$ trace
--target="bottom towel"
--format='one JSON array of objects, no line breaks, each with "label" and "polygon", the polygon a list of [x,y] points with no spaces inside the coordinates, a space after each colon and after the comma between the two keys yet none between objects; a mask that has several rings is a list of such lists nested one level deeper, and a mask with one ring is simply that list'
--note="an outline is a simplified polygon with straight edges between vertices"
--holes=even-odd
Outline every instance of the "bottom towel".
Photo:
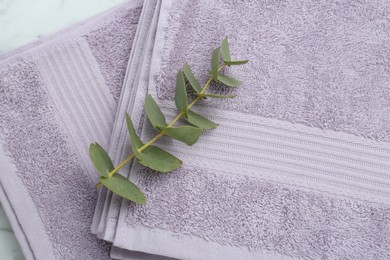
[{"label": "bottom towel", "polygon": [[126,68],[142,7],[142,1],[134,0],[123,4],[67,30],[1,56],[0,63],[0,175],[1,192],[0,198],[27,259],[109,259],[110,245],[90,234],[90,228],[97,196],[95,185],[98,179],[89,159],[88,151],[89,143],[97,141],[108,148],[118,101]]}]

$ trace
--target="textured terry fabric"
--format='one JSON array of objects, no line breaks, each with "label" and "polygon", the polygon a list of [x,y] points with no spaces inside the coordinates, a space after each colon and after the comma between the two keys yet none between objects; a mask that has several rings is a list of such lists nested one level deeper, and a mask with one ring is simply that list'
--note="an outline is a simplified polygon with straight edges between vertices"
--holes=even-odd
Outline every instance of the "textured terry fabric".
[{"label": "textured terry fabric", "polygon": [[90,225],[92,220],[97,194],[95,187],[97,176],[88,158],[88,144],[97,141],[107,148],[116,110],[118,98],[142,6],[142,1],[130,1],[64,31],[12,52],[2,55],[0,62],[0,139],[1,143],[0,158],[1,162],[0,179],[2,190],[1,202],[9,206],[7,211],[27,259],[109,259],[109,245],[90,234]]},{"label": "textured terry fabric", "polygon": [[[390,50],[386,48],[390,42],[388,32],[390,25],[386,20],[390,9],[390,3],[386,1],[298,1],[263,1],[259,3],[253,1],[212,1],[197,1],[179,6],[171,17],[176,26],[169,30],[161,68],[158,97],[171,98],[174,90],[171,86],[176,77],[170,71],[180,68],[185,61],[193,65],[195,73],[204,79],[207,75],[203,73],[210,64],[203,62],[209,59],[211,49],[220,43],[222,37],[228,36],[232,45],[234,57],[251,59],[250,65],[232,69],[236,78],[245,79],[243,87],[236,89],[237,98],[220,102],[213,100],[212,104],[223,108],[266,116],[333,130],[341,131],[385,141],[390,141],[390,123],[388,115],[390,110],[389,65]],[[180,37],[185,33],[187,37]],[[197,18],[202,14],[202,19]]]},{"label": "textured terry fabric", "polygon": [[[167,175],[146,171],[136,163],[132,167],[129,177],[138,183],[147,196],[147,206],[122,203],[114,244],[118,248],[189,259],[287,259],[291,257],[310,259],[386,259],[390,258],[389,235],[390,224],[389,161],[390,152],[388,112],[390,108],[389,96],[388,49],[390,39],[388,35],[390,4],[386,1],[211,1],[167,1],[162,4],[150,77],[146,78],[132,96],[141,96],[133,102],[142,104],[146,88],[156,99],[170,119],[175,115],[173,97],[176,71],[187,61],[203,83],[208,76],[207,72],[212,49],[219,45],[224,36],[229,36],[233,57],[252,60],[248,65],[228,69],[231,73],[244,82],[240,88],[229,91],[238,95],[236,99],[206,101],[198,110],[220,123],[219,128],[203,135],[198,144],[190,148],[169,139],[162,139],[159,144],[184,160],[185,167]],[[141,129],[139,133],[146,140],[155,134],[139,109],[127,109]],[[123,129],[125,123],[117,121],[113,129]],[[125,97],[119,107],[126,108]],[[121,251],[121,258],[126,260],[126,254]]]}]

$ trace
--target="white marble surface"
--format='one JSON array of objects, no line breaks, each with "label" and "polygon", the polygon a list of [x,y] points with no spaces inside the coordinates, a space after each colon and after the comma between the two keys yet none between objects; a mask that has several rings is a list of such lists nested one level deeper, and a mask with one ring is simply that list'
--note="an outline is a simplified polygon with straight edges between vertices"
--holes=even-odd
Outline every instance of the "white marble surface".
[{"label": "white marble surface", "polygon": [[[0,52],[5,52],[33,41],[41,37],[55,32],[102,11],[122,2],[122,0],[0,0]],[[16,259],[15,260],[23,259],[23,256],[18,245],[9,223],[3,210],[0,205],[0,260]]]},{"label": "white marble surface", "polygon": [[12,234],[12,229],[10,225],[2,208],[0,206],[0,259],[13,259],[15,260],[24,259],[23,255],[18,244],[16,239],[13,233]]},{"label": "white marble surface", "polygon": [[42,36],[52,33],[113,6],[122,1],[120,0],[0,0],[0,53],[32,41]]}]

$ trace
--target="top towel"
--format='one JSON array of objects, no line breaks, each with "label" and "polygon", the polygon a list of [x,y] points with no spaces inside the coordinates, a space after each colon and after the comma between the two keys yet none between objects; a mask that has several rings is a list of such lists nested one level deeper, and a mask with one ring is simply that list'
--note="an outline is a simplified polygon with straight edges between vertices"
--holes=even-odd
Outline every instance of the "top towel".
[{"label": "top towel", "polygon": [[[218,46],[225,36],[229,37],[233,57],[250,59],[249,65],[228,69],[244,84],[230,93],[238,94],[234,100],[209,100],[195,109],[215,120],[220,126],[204,135],[194,147],[188,148],[178,142],[162,139],[158,144],[183,159],[184,168],[167,175],[159,174],[145,170],[137,164],[133,165],[129,175],[145,191],[148,201],[146,206],[122,204],[114,245],[127,249],[186,259],[288,258],[299,257],[311,259],[384,259],[390,258],[390,199],[389,86],[389,26],[390,4],[386,1],[198,1],[163,1],[161,9],[149,75],[135,90],[136,104],[142,105],[145,92],[152,94],[169,118],[176,114],[173,99],[176,73],[187,61],[203,83],[207,79],[212,49]],[[127,111],[141,126],[140,134],[145,141],[156,134],[138,108]],[[123,120],[118,120],[115,129],[125,129]],[[129,99],[124,98],[121,107],[126,107]]]}]

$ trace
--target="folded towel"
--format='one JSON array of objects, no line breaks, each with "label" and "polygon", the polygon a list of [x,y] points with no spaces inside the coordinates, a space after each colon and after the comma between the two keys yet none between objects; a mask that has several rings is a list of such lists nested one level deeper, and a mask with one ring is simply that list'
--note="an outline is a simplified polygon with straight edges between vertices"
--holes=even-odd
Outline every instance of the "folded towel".
[{"label": "folded towel", "polygon": [[[118,107],[116,122],[124,122],[125,116],[126,111],[134,110],[140,112],[144,108],[141,104],[133,102],[140,99],[132,95],[132,89],[141,84],[149,76],[150,58],[155,39],[156,29],[161,1],[151,0],[145,3],[141,15],[134,45],[127,69],[124,85],[126,86],[121,94],[121,99],[124,99],[123,106]],[[101,238],[111,242],[113,241],[121,203],[122,199],[103,188],[99,194],[99,201],[97,204],[92,231]],[[118,152],[118,149],[123,149],[129,152],[130,147],[127,136],[123,136],[123,132],[127,132],[126,128],[114,128],[110,144],[109,153],[115,156],[111,158],[115,164],[119,164],[124,158],[126,154],[122,152]],[[120,171],[124,173],[129,170],[128,165]],[[146,86],[142,86],[146,91]],[[144,96],[144,92],[140,95]]]},{"label": "folded towel", "polygon": [[[217,47],[224,36],[229,36],[233,56],[252,60],[247,66],[229,68],[228,71],[244,82],[239,88],[230,91],[238,96],[232,100],[208,100],[194,109],[220,123],[218,128],[204,134],[198,143],[190,148],[169,139],[161,139],[157,144],[180,157],[185,164],[182,168],[169,174],[158,174],[145,169],[135,162],[130,169],[130,177],[147,195],[147,205],[136,205],[123,200],[114,234],[112,255],[121,259],[129,259],[126,249],[183,259],[390,259],[390,121],[388,115],[390,110],[389,35],[390,2],[382,0],[372,2],[350,1],[224,1],[162,1],[153,52],[136,75],[143,75],[137,85],[125,84],[118,111],[128,111],[136,124],[140,126],[139,132],[145,141],[156,133],[145,119],[141,106],[147,92],[156,99],[166,115],[172,118],[176,113],[173,99],[176,71],[187,61],[198,77],[204,81],[208,76],[207,71],[212,48]],[[123,158],[129,151],[124,115],[118,113],[113,135],[112,144],[118,149],[110,151],[115,158]],[[118,212],[114,205],[111,211]]]},{"label": "folded towel", "polygon": [[132,0],[66,30],[9,53],[0,56],[0,200],[4,207],[27,259],[109,259],[109,245],[89,233],[97,196],[95,185],[98,179],[89,159],[88,150],[89,144],[96,141],[108,147],[120,92],[126,69],[142,6],[142,0]]}]

